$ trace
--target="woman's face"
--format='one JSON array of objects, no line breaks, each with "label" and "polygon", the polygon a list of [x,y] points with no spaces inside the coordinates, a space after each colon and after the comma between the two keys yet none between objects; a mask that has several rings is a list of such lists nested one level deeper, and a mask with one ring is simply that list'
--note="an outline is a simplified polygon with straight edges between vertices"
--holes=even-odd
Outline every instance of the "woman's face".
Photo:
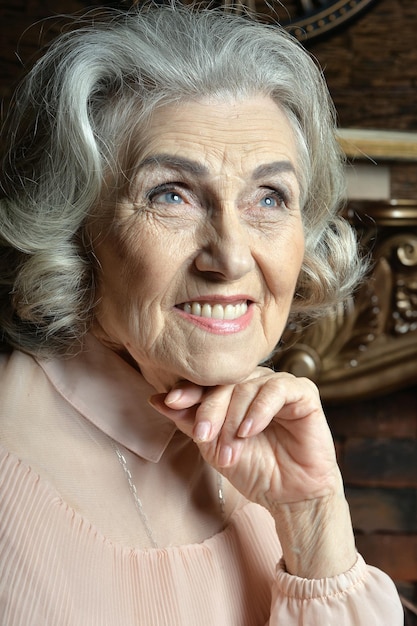
[{"label": "woman's face", "polygon": [[[259,96],[252,99],[227,101],[209,100],[167,106],[156,111],[140,140],[143,146],[129,193],[117,200],[115,217],[103,217],[94,228],[95,253],[101,267],[98,287],[100,299],[96,320],[95,334],[102,341],[136,363],[147,380],[159,391],[167,391],[177,380],[186,379],[205,386],[233,383],[243,379],[273,350],[285,326],[304,253],[304,238],[299,202],[300,189],[297,177],[297,152],[293,133],[285,115],[271,99]],[[103,216],[111,214],[104,198]]]}]

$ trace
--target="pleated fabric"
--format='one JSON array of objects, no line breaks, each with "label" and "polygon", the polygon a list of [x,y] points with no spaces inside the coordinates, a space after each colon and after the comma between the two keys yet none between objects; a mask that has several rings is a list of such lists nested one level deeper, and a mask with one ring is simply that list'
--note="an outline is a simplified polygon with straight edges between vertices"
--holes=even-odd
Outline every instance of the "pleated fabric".
[{"label": "pleated fabric", "polygon": [[[403,626],[403,612],[393,582],[379,570],[366,565],[360,556],[350,572],[325,580],[305,580],[287,574],[273,519],[265,509],[252,503],[225,500],[229,510],[226,521],[214,517],[219,504],[215,494],[216,482],[194,445],[148,405],[146,398],[152,391],[139,373],[107,348],[90,339],[84,352],[70,359],[40,362],[18,351],[0,357],[0,626],[267,626]],[[129,452],[129,462],[158,536],[163,538],[165,548],[146,549],[146,540],[123,473],[109,440],[116,441]],[[205,516],[197,515],[195,503],[205,503]]]},{"label": "pleated fabric", "polygon": [[200,544],[162,549],[136,550],[111,542],[63,501],[50,485],[13,455],[0,448],[0,626],[260,626],[268,624],[284,626],[401,626],[403,622],[402,610],[393,584],[382,572],[366,565],[361,556],[352,570],[335,578],[316,581],[299,579],[285,572],[273,523],[266,511],[252,503],[237,511],[226,529]]},{"label": "pleated fabric", "polygon": [[[240,511],[224,531],[200,544],[162,549],[136,550],[109,542],[99,531],[63,502],[50,486],[14,456],[0,449],[0,602],[2,626],[93,626],[168,625],[172,626],[237,624],[246,625],[267,623],[271,601],[271,590],[279,549],[273,525],[268,518],[262,519],[260,507],[249,505]],[[256,538],[258,524],[262,524],[262,544]]]}]

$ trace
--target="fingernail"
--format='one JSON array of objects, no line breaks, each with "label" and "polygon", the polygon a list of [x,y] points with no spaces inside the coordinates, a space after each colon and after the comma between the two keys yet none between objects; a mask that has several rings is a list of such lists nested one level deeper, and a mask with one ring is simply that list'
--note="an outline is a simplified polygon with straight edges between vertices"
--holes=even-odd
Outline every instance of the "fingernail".
[{"label": "fingernail", "polygon": [[253,423],[253,419],[248,419],[244,421],[243,421],[237,433],[239,437],[244,438],[248,436],[252,427]]},{"label": "fingernail", "polygon": [[198,442],[203,442],[207,441],[210,435],[211,429],[211,422],[203,421],[196,424],[193,433],[193,439]]},{"label": "fingernail", "polygon": [[231,464],[232,456],[232,450],[231,446],[227,445],[225,445],[220,448],[219,455],[219,459],[218,459],[220,467],[226,467]]},{"label": "fingernail", "polygon": [[178,401],[182,397],[183,393],[184,392],[180,389],[173,389],[169,391],[164,400],[166,405],[172,404]]}]

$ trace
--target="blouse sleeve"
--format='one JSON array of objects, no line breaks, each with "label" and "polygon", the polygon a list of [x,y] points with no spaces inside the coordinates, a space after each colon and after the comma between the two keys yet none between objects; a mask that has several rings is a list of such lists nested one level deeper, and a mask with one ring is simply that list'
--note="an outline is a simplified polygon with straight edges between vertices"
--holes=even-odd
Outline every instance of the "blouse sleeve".
[{"label": "blouse sleeve", "polygon": [[269,626],[330,626],[404,626],[404,612],[395,585],[389,577],[375,567],[368,566],[359,554],[357,561],[349,571],[336,577],[317,580],[308,580],[291,575],[286,572],[283,558],[277,566],[277,578],[274,585],[271,614]]}]

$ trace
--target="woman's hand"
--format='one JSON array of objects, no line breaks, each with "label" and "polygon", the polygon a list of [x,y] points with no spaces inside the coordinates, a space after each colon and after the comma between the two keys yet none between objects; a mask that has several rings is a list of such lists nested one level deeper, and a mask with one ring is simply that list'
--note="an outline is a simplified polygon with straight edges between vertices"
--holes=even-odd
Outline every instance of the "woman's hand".
[{"label": "woman's hand", "polygon": [[257,368],[250,378],[238,384],[205,389],[188,382],[181,382],[167,394],[152,396],[151,405],[175,422],[177,427],[196,442],[205,460],[224,475],[247,499],[265,506],[274,517],[287,568],[290,573],[307,578],[319,578],[333,576],[348,570],[357,559],[348,507],[344,497],[342,479],[337,465],[333,441],[322,408],[317,388],[311,381],[284,373],[275,373],[265,368]]},{"label": "woman's hand", "polygon": [[280,503],[291,503],[327,496],[340,487],[340,477],[336,461],[333,441],[321,405],[318,390],[311,381],[283,373],[275,373],[266,368],[257,368],[252,377],[242,383],[212,388],[202,388],[187,382],[180,383],[166,395],[159,395],[152,398],[152,405],[176,423],[177,427],[190,437],[194,439],[206,461],[221,472],[249,500],[260,503],[270,509]]}]

